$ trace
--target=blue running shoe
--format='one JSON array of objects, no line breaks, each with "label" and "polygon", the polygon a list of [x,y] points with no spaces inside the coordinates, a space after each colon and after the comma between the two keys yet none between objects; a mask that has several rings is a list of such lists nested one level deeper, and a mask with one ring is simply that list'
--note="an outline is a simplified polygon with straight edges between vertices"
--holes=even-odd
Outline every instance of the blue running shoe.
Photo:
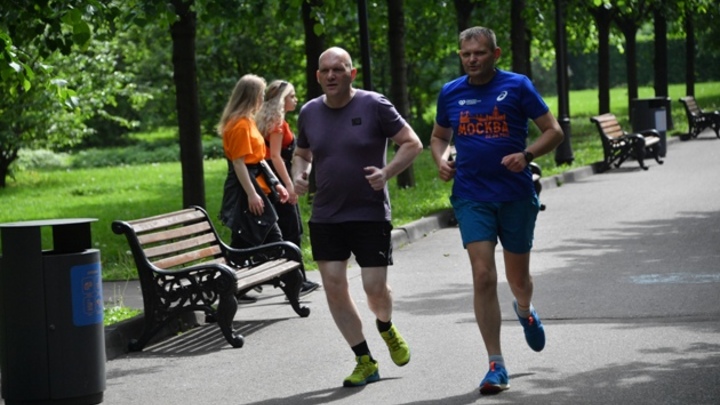
[{"label": "blue running shoe", "polygon": [[506,370],[503,366],[499,366],[494,362],[490,362],[490,368],[485,377],[481,382],[479,388],[480,394],[485,395],[496,394],[510,388],[508,375]]},{"label": "blue running shoe", "polygon": [[534,308],[531,308],[531,315],[527,318],[523,318],[517,315],[518,310],[517,307],[517,301],[513,301],[513,307],[519,320],[524,329],[525,338],[530,348],[535,351],[538,352],[542,351],[545,345],[545,337],[544,328],[541,321]]}]

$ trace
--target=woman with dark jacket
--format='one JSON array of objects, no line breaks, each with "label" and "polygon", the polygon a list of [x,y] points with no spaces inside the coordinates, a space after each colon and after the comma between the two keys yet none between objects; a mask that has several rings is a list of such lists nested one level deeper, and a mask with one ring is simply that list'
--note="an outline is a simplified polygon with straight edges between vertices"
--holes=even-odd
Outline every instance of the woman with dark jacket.
[{"label": "woman with dark jacket", "polygon": [[[298,205],[298,195],[295,193],[293,183],[290,176],[292,160],[295,144],[295,137],[289,125],[285,119],[286,112],[293,111],[297,105],[297,99],[294,86],[286,81],[277,80],[270,83],[266,89],[264,102],[256,117],[258,127],[268,146],[266,158],[273,170],[287,190],[289,195],[288,203],[275,202],[274,206],[278,216],[278,222],[282,235],[283,240],[292,242],[300,247],[303,228]],[[302,286],[301,294],[306,294],[315,290],[319,287],[318,283],[306,280]]]}]

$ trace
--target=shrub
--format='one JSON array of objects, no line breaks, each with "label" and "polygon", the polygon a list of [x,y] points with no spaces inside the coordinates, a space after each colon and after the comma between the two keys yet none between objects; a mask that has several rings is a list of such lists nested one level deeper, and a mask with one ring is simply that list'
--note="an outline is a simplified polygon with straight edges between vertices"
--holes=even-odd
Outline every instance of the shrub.
[{"label": "shrub", "polygon": [[18,159],[14,162],[18,170],[51,170],[67,168],[69,163],[69,155],[65,153],[56,153],[45,149],[31,150],[21,149],[18,154]]}]

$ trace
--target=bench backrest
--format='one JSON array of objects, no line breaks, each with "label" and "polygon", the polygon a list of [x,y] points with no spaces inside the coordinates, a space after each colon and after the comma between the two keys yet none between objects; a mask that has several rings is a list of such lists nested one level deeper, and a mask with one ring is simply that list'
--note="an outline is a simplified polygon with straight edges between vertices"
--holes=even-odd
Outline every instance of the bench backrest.
[{"label": "bench backrest", "polygon": [[125,233],[134,255],[138,269],[144,267],[142,259],[163,270],[179,269],[199,263],[226,263],[218,236],[205,211],[199,208],[190,208],[183,210],[131,221],[114,221],[112,227],[115,233]]},{"label": "bench backrest", "polygon": [[593,122],[597,125],[598,129],[603,136],[612,139],[617,139],[625,135],[625,133],[621,127],[615,115],[610,113],[606,113],[601,115],[592,117],[591,120]]},{"label": "bench backrest", "polygon": [[680,100],[684,105],[687,111],[690,115],[700,115],[702,112],[698,106],[694,96],[685,96],[687,97],[682,97]]}]

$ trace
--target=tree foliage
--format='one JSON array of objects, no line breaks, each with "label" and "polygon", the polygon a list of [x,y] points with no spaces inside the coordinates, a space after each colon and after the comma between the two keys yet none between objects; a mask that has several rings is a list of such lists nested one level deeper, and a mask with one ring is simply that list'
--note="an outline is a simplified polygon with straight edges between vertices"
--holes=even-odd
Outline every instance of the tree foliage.
[{"label": "tree foliage", "polygon": [[[197,17],[195,46],[200,132],[211,134],[235,81],[245,73],[257,73],[268,80],[283,79],[294,83],[301,100],[319,95],[313,71],[319,49],[338,45],[349,50],[359,71],[358,83],[362,83],[363,75],[372,74],[374,90],[390,95],[399,91],[392,86],[399,73],[393,72],[388,1],[368,2],[371,60],[370,66],[362,66],[356,2],[333,0],[151,0],[4,0],[0,12],[0,130],[0,186],[5,182],[9,167],[20,148],[46,147],[69,150],[79,143],[95,146],[120,143],[133,128],[149,129],[160,126],[178,126],[172,47],[171,27],[178,19],[176,6],[188,4]],[[405,18],[408,120],[425,140],[430,132],[435,100],[442,84],[460,72],[456,54],[458,29],[465,25],[484,25],[495,29],[503,53],[500,68],[512,68],[510,3],[481,0],[426,1],[404,0],[400,2]],[[604,46],[627,51],[629,45],[615,19],[621,15],[632,19],[638,39],[652,38],[652,12],[637,14],[642,9],[661,11],[667,20],[667,34],[669,38],[685,37],[686,17],[691,15],[697,47],[692,55],[720,57],[719,29],[720,5],[714,0],[565,0],[569,52],[577,54],[597,51],[600,37],[591,10],[608,9],[612,20]],[[526,1],[522,14],[528,36],[533,79],[539,86],[554,89],[554,0]]]},{"label": "tree foliage", "polygon": [[7,178],[11,173],[11,166],[21,148],[39,148],[68,149],[79,143],[86,136],[94,132],[92,122],[96,119],[111,121],[129,129],[136,123],[131,116],[116,113],[114,109],[124,102],[136,109],[141,108],[147,97],[137,90],[132,72],[119,68],[121,43],[110,27],[118,9],[92,0],[74,2],[72,7],[60,1],[31,2],[15,1],[16,8],[3,8],[1,12],[4,23],[0,32],[5,44],[5,51],[0,58],[6,62],[0,69],[2,98],[0,102],[0,187],[4,186]]}]

